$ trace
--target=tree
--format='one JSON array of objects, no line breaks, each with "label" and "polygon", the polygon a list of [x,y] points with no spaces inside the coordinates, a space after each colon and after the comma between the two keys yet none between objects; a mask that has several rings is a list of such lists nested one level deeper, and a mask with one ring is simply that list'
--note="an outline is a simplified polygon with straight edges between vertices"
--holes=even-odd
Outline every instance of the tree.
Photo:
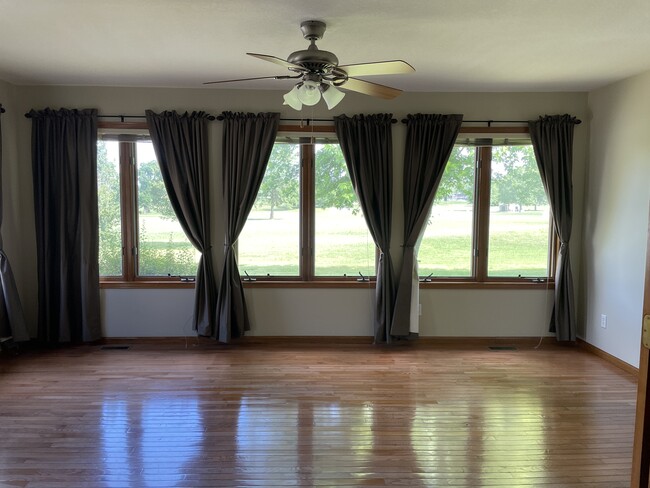
[{"label": "tree", "polygon": [[354,191],[343,155],[338,144],[324,144],[317,149],[316,154],[315,175],[316,187],[315,204],[316,208],[323,208],[352,209],[354,213],[359,211],[358,199]]},{"label": "tree", "polygon": [[[264,178],[257,196],[256,204],[258,208],[268,208],[270,212],[270,219],[274,219],[274,211],[279,208],[298,209],[300,204],[300,173],[299,156],[300,146],[296,144],[289,144],[279,143],[275,145],[268,164]],[[357,197],[352,186],[345,161],[338,144],[320,144],[316,146],[315,179],[315,208],[326,208],[351,209],[355,212],[359,210]]]},{"label": "tree", "polygon": [[491,197],[491,205],[506,205],[515,204],[521,207],[527,205],[536,207],[547,203],[547,198],[542,184],[532,146],[502,146],[493,148],[493,160],[492,177],[493,181]]},{"label": "tree", "polygon": [[147,214],[157,214],[168,219],[175,219],[176,217],[170,203],[159,166],[156,160],[138,163],[138,203],[140,212]]},{"label": "tree", "polygon": [[282,207],[293,209],[299,208],[300,182],[299,146],[295,144],[281,144],[275,143],[261,186],[257,194],[256,206],[269,208],[270,214],[268,219],[273,219],[275,209]]},{"label": "tree", "polygon": [[121,256],[122,247],[121,236],[121,224],[120,195],[119,191],[120,185],[119,173],[117,165],[108,159],[106,144],[102,140],[97,147],[98,202],[99,234],[99,266],[100,274],[111,276],[120,275],[122,271],[121,267],[122,263]]},{"label": "tree", "polygon": [[461,196],[471,204],[474,198],[475,162],[475,151],[473,147],[463,146],[455,146],[445,168],[445,172],[438,188],[436,195],[436,199],[447,200],[456,195]]}]

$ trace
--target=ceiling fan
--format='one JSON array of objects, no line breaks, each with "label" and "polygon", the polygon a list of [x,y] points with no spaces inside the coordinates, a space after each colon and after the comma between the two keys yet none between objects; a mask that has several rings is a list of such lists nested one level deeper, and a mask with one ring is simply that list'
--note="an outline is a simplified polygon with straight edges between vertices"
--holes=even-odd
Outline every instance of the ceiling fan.
[{"label": "ceiling fan", "polygon": [[204,85],[265,79],[293,79],[298,80],[292,90],[284,95],[284,104],[301,111],[303,105],[313,106],[323,97],[329,109],[333,108],[346,96],[338,88],[390,100],[400,94],[402,90],[363,80],[356,78],[362,76],[400,74],[415,72],[414,68],[405,61],[396,60],[345,65],[340,65],[337,57],[334,53],[318,49],[316,41],[322,39],[327,25],[322,21],[310,20],[301,23],[300,27],[304,38],[311,42],[308,48],[291,53],[286,60],[270,55],[251,53],[246,54],[287,68],[292,73],[287,75],[268,76],[207,82]]}]

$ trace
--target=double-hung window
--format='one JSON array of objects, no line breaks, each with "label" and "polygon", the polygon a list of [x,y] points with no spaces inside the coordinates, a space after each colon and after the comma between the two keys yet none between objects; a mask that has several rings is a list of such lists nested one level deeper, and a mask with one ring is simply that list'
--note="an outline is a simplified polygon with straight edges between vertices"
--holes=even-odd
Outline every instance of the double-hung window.
[{"label": "double-hung window", "polygon": [[526,137],[508,138],[487,135],[480,138],[467,138],[460,134],[442,177],[419,248],[418,262],[419,274],[423,281],[516,282],[544,282],[553,277],[553,269],[555,236],[551,223],[550,207],[545,193],[530,140]]},{"label": "double-hung window", "polygon": [[100,130],[98,139],[97,158],[99,229],[99,269],[103,282],[120,282],[185,281],[191,280],[196,272],[199,255],[187,238],[172,210],[152,144],[146,128]]},{"label": "double-hung window", "polygon": [[275,144],[255,203],[237,243],[239,271],[244,280],[301,281],[366,281],[375,274],[376,247],[369,232],[350,179],[342,152],[333,133],[308,134],[279,133]]}]

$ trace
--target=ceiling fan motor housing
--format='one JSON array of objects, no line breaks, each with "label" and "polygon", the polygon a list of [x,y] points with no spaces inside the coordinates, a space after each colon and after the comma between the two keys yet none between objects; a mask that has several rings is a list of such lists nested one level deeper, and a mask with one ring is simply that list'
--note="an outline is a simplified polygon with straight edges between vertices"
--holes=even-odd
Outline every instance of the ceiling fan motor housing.
[{"label": "ceiling fan motor housing", "polygon": [[309,40],[311,43],[308,49],[296,51],[290,54],[287,59],[287,62],[301,66],[310,72],[329,74],[332,70],[338,66],[339,60],[332,52],[319,50],[314,41],[322,38],[326,29],[326,24],[320,21],[310,20],[301,23],[301,30],[305,39]]}]

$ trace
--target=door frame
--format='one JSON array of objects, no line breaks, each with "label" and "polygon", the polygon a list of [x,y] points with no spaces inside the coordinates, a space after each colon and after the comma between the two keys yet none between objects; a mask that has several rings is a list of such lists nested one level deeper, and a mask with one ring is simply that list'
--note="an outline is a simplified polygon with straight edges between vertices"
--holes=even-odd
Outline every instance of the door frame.
[{"label": "door frame", "polygon": [[[632,465],[631,488],[648,488],[650,483],[650,390],[648,386],[648,380],[650,364],[650,349],[644,346],[644,332],[642,332],[638,379],[637,399],[634,440]],[[645,316],[650,316],[650,219],[649,217],[648,230],[648,242],[646,254],[646,259],[642,329]]]}]

